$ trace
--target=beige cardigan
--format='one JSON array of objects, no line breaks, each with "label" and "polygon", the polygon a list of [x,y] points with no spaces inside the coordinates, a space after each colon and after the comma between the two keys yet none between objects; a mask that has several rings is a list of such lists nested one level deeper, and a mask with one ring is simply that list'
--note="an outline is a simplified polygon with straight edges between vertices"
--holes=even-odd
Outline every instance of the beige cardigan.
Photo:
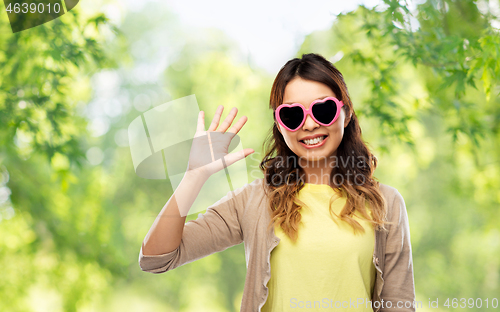
[{"label": "beige cardigan", "polygon": [[[211,206],[195,220],[191,220],[185,223],[180,245],[177,249],[163,255],[143,255],[141,246],[139,257],[140,270],[153,273],[162,273],[244,242],[247,269],[241,306],[241,312],[260,312],[268,296],[267,284],[270,278],[270,254],[280,241],[272,227],[266,232],[271,217],[269,206],[264,190],[264,180],[260,178],[228,194]],[[372,300],[373,311],[414,311],[415,293],[413,275],[413,267],[408,218],[404,201],[400,193],[393,187],[380,183],[380,187],[388,206],[387,220],[395,223],[387,226],[388,232],[375,230],[375,243],[373,262],[377,271]],[[387,307],[391,304],[392,308]]]}]

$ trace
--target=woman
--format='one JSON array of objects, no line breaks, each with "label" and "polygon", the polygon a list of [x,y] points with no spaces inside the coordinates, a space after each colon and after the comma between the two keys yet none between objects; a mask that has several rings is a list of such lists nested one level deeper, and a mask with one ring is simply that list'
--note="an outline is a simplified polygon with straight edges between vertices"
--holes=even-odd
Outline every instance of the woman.
[{"label": "woman", "polygon": [[[233,109],[217,131],[223,107],[219,107],[207,132],[204,131],[204,113],[200,112],[198,126],[190,157],[188,170],[182,181],[160,213],[147,235],[140,250],[139,263],[142,270],[154,273],[161,273],[244,242],[247,265],[247,273],[241,307],[241,311],[294,311],[302,307],[315,312],[325,308],[340,308],[356,311],[414,311],[415,296],[409,226],[404,200],[395,188],[375,181],[373,175],[377,162],[361,139],[361,131],[341,73],[328,61],[319,55],[310,53],[291,60],[282,67],[272,86],[270,103],[275,121],[266,149],[266,154],[260,166],[265,176],[225,196],[196,219],[185,223],[185,217],[201,188],[210,175],[253,153],[253,149],[246,149],[237,153],[227,154],[230,141],[246,122],[246,116],[242,118],[227,131],[238,111]],[[210,155],[210,160],[204,159],[203,155]]]}]

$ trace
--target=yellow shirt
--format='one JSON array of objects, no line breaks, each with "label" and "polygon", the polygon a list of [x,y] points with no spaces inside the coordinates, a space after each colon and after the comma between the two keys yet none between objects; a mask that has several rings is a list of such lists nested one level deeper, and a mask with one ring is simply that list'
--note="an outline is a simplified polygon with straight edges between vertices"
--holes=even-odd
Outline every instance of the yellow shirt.
[{"label": "yellow shirt", "polygon": [[[271,253],[271,277],[268,283],[269,293],[267,300],[262,308],[262,312],[274,312],[295,311],[304,309],[308,311],[325,311],[325,308],[346,311],[373,311],[370,306],[365,304],[367,300],[371,300],[376,272],[372,260],[375,239],[373,226],[367,221],[359,217],[358,211],[354,217],[365,229],[365,233],[354,234],[352,226],[337,218],[337,223],[333,221],[332,217],[329,212],[329,200],[333,195],[337,198],[332,205],[333,211],[339,215],[346,202],[346,197],[340,197],[339,193],[326,184],[312,184],[306,183],[303,189],[299,192],[298,197],[307,206],[300,209],[302,219],[299,225],[298,239],[295,244],[285,235],[280,226],[275,227],[275,235],[280,238],[280,242]],[[369,208],[367,213],[371,216]]]}]

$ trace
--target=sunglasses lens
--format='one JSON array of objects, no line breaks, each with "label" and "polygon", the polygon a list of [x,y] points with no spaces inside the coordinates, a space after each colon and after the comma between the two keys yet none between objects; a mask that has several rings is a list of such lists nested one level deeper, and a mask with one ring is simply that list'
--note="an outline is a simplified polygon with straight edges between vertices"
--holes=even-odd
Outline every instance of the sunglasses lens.
[{"label": "sunglasses lens", "polygon": [[279,116],[283,124],[287,126],[289,128],[294,130],[297,129],[300,125],[302,121],[304,116],[303,111],[300,107],[282,107],[279,113]]},{"label": "sunglasses lens", "polygon": [[313,105],[312,112],[315,118],[320,122],[325,124],[329,124],[335,118],[337,111],[337,105],[335,101],[331,100],[328,100],[324,102],[318,102]]}]

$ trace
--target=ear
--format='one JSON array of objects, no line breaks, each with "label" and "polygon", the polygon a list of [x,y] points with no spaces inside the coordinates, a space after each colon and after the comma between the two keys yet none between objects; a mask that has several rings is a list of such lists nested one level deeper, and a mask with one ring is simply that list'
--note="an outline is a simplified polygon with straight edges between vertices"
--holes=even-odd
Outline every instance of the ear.
[{"label": "ear", "polygon": [[352,112],[349,112],[349,116],[346,116],[345,120],[344,118],[344,128],[346,128],[350,121],[352,116]]},{"label": "ear", "polygon": [[275,124],[279,132],[282,134],[281,130],[278,123],[276,121]]}]

